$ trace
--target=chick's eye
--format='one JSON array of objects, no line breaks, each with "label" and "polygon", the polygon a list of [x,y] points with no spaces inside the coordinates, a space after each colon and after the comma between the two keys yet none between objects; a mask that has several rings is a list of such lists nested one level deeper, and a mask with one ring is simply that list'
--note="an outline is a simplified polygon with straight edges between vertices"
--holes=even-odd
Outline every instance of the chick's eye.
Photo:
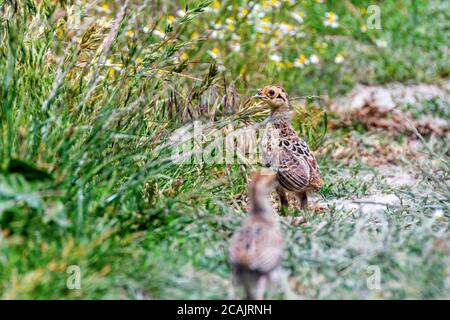
[{"label": "chick's eye", "polygon": [[270,90],[268,94],[270,95],[268,96],[273,96],[275,93],[276,92],[272,89],[273,90]]}]

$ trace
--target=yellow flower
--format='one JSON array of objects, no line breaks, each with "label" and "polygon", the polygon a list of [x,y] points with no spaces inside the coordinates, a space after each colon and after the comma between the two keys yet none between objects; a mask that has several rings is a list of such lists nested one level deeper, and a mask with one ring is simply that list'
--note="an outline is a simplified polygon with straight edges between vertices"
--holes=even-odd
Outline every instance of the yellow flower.
[{"label": "yellow flower", "polygon": [[110,8],[109,8],[108,4],[102,4],[100,7],[101,11],[104,12],[108,13],[110,12]]},{"label": "yellow flower", "polygon": [[277,7],[281,6],[281,2],[277,0],[265,0],[267,1],[263,1],[262,6],[262,8],[267,9],[271,7]]},{"label": "yellow flower", "polygon": [[338,16],[333,12],[326,12],[325,15],[324,25],[327,26],[331,26],[329,27],[335,28],[339,26],[338,20]]},{"label": "yellow flower", "polygon": [[296,67],[303,67],[307,62],[306,56],[304,54],[300,54],[300,56],[295,60],[294,65]]},{"label": "yellow flower", "polygon": [[188,58],[187,52],[186,54],[185,52],[181,55],[180,59],[181,57],[181,60],[187,60]]},{"label": "yellow flower", "polygon": [[167,21],[170,23],[172,23],[177,19],[173,16],[171,15],[167,17]]},{"label": "yellow flower", "polygon": [[191,36],[191,39],[194,40],[198,38],[199,36],[200,35],[196,32],[193,32]]},{"label": "yellow flower", "polygon": [[271,7],[271,2],[269,1],[263,1],[262,6],[262,8],[267,9]]},{"label": "yellow flower", "polygon": [[301,54],[298,59],[299,62],[304,63],[306,60],[306,56],[303,54]]},{"label": "yellow flower", "polygon": [[272,26],[271,21],[269,17],[264,17],[260,19],[260,23],[256,23],[255,25],[256,27],[256,31],[261,33],[265,33],[271,30]]},{"label": "yellow flower", "polygon": [[234,25],[230,23],[230,24],[227,25],[228,30],[232,31],[235,30],[235,26]]},{"label": "yellow flower", "polygon": [[210,51],[209,50],[209,55],[215,59],[217,59],[218,58],[220,54],[220,50],[216,47],[214,48]]},{"label": "yellow flower", "polygon": [[219,1],[214,1],[212,4],[212,8],[217,10],[220,9],[220,5],[221,6]]},{"label": "yellow flower", "polygon": [[336,14],[333,12],[328,12],[327,16],[328,20],[329,21],[333,22],[336,21]]},{"label": "yellow flower", "polygon": [[127,36],[132,37],[134,36],[134,31],[132,30],[128,30],[127,32]]},{"label": "yellow flower", "polygon": [[238,16],[241,18],[245,17],[249,12],[248,9],[243,8],[239,13]]},{"label": "yellow flower", "polygon": [[283,62],[279,61],[280,62],[276,62],[276,67],[280,69],[281,69],[285,68],[285,64]]},{"label": "yellow flower", "polygon": [[108,68],[108,76],[109,78],[113,78],[116,72],[114,68]]}]

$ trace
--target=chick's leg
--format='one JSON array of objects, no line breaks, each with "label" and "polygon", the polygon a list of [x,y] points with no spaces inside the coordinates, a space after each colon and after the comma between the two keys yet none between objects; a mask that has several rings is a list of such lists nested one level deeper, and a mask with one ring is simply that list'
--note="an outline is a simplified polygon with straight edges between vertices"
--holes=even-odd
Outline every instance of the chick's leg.
[{"label": "chick's leg", "polygon": [[285,191],[281,186],[277,186],[276,189],[276,191],[278,195],[280,203],[280,210],[282,214],[286,214],[288,210],[288,201],[287,196]]},{"label": "chick's leg", "polygon": [[244,273],[237,274],[237,278],[236,276],[235,279],[237,284],[241,284],[244,290],[245,295],[244,298],[246,300],[255,300],[254,289],[256,285],[255,283],[256,281],[254,277],[244,272]]},{"label": "chick's leg", "polygon": [[243,286],[244,288],[245,296],[245,300],[253,300],[255,299],[252,291],[252,287],[248,284],[244,284]]},{"label": "chick's leg", "polygon": [[257,282],[256,295],[256,300],[263,300],[264,298],[265,289],[267,284],[267,276],[260,276]]},{"label": "chick's leg", "polygon": [[300,203],[300,205],[302,210],[308,210],[314,213],[318,214],[323,213],[326,207],[325,207],[322,205],[318,204],[314,204],[310,206],[308,205],[307,192],[297,193],[297,198]]},{"label": "chick's leg", "polygon": [[308,204],[307,193],[305,192],[299,192],[297,195],[298,200],[300,203],[301,209],[303,210],[307,210],[308,208]]}]

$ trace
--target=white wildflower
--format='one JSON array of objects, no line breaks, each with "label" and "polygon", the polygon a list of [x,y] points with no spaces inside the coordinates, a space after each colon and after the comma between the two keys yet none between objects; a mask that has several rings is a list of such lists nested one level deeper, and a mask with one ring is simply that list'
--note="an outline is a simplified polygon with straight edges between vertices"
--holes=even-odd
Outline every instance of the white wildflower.
[{"label": "white wildflower", "polygon": [[295,19],[299,24],[300,22],[300,24],[304,22],[304,13],[300,11],[292,13],[291,12],[291,17]]},{"label": "white wildflower", "polygon": [[276,62],[280,62],[282,61],[282,57],[280,55],[276,54],[272,54],[269,58],[271,58],[269,59]]},{"label": "white wildflower", "polygon": [[155,29],[153,33],[155,35],[158,37],[163,38],[165,37],[165,33],[162,31],[158,29]]},{"label": "white wildflower", "polygon": [[333,12],[326,12],[325,14],[324,25],[333,28],[337,28],[339,25],[338,20],[338,16]]},{"label": "white wildflower", "polygon": [[337,54],[335,57],[334,62],[338,64],[341,64],[344,60],[344,56],[341,54]]},{"label": "white wildflower", "polygon": [[320,60],[318,56],[314,54],[310,56],[309,60],[312,64],[316,64],[320,62]]},{"label": "white wildflower", "polygon": [[377,39],[375,42],[376,46],[379,48],[385,48],[387,46],[387,42],[385,40],[381,39]]}]

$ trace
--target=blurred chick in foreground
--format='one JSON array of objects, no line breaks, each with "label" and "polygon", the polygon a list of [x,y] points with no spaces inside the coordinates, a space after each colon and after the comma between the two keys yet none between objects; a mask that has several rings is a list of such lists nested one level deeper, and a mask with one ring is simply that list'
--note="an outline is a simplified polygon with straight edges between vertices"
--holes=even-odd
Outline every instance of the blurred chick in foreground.
[{"label": "blurred chick in foreground", "polygon": [[240,228],[236,231],[231,240],[230,251],[230,261],[232,265],[235,279],[237,283],[243,286],[246,295],[245,299],[263,299],[266,285],[272,273],[281,266],[284,242],[282,233],[279,225],[276,216],[272,214],[272,204],[270,198],[270,192],[276,187],[276,174],[270,170],[263,170],[271,172],[264,174],[258,172],[254,174],[249,186],[249,196],[250,206],[249,215]]},{"label": "blurred chick in foreground", "polygon": [[291,125],[291,112],[287,92],[280,86],[269,85],[262,88],[253,98],[260,99],[267,104],[271,111],[262,140],[263,164],[264,167],[272,167],[277,173],[277,180],[279,184],[276,188],[283,212],[287,210],[288,204],[286,192],[292,192],[298,199],[303,210],[308,208],[307,192],[316,191],[322,187],[323,183],[319,167],[314,156],[305,141],[299,138],[297,134]]}]

